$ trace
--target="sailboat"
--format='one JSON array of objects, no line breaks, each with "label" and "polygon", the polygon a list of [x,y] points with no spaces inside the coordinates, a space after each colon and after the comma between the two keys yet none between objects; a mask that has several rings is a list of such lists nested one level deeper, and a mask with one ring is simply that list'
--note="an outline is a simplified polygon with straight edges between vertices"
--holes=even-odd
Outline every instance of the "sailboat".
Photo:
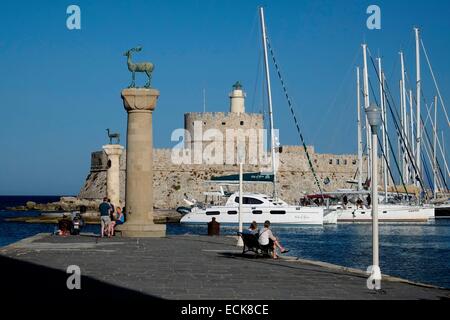
[{"label": "sailboat", "polygon": [[[273,183],[273,196],[269,196],[261,193],[242,193],[242,199],[240,199],[240,192],[236,192],[229,196],[225,204],[220,206],[211,205],[202,207],[198,206],[193,206],[190,212],[184,215],[180,222],[183,223],[203,223],[211,221],[212,217],[215,217],[216,221],[220,223],[239,224],[239,202],[242,201],[242,209],[240,213],[241,219],[241,223],[250,223],[255,220],[258,224],[268,220],[273,224],[298,225],[323,225],[324,223],[336,223],[336,215],[332,211],[327,211],[322,207],[309,207],[290,205],[277,196],[277,184],[275,162],[275,150],[276,152],[273,120],[271,87],[268,57],[268,52],[266,28],[264,14],[264,10],[261,6],[259,9],[264,53],[265,78],[267,87],[267,97],[269,109],[271,141],[272,172],[268,174],[247,174],[246,180],[251,179],[255,180],[262,179]],[[236,176],[232,177],[225,177],[225,179],[237,181]]]},{"label": "sailboat", "polygon": [[[385,108],[387,107],[385,103],[386,97],[384,85],[384,78],[381,66],[381,59],[378,59],[378,76],[380,84],[380,105],[382,112],[383,126],[382,124],[383,151],[385,155],[383,162],[384,188],[384,196],[382,198],[386,202],[378,204],[378,213],[379,221],[414,222],[425,222],[434,217],[434,208],[429,206],[420,206],[416,205],[388,203],[388,191],[387,180],[388,182],[387,170],[389,166],[389,155],[387,151],[386,137],[387,131],[385,127],[387,124]],[[327,195],[342,199],[346,198],[346,201],[341,201],[339,204],[332,206],[336,211],[338,215],[338,222],[370,222],[372,218],[370,205],[366,205],[362,204],[362,199],[367,197],[368,192],[362,189],[362,138],[361,129],[360,75],[358,66],[357,71],[357,101],[358,123],[358,190],[340,190],[333,192],[327,193]],[[368,74],[367,67],[367,45],[363,43],[363,57],[364,63],[363,76],[364,84],[363,88],[364,104],[365,109],[369,106]],[[406,126],[406,116],[404,116],[406,109],[406,91],[404,85],[404,71],[403,54],[401,54],[402,75],[401,88],[402,121],[403,125]],[[401,128],[399,135],[404,135],[401,137],[405,142],[405,129]],[[406,166],[403,166],[403,172],[407,171]],[[370,160],[367,165],[370,167]],[[418,77],[420,80],[420,72]],[[368,144],[368,148],[372,147]],[[404,148],[409,147],[405,145]]]}]

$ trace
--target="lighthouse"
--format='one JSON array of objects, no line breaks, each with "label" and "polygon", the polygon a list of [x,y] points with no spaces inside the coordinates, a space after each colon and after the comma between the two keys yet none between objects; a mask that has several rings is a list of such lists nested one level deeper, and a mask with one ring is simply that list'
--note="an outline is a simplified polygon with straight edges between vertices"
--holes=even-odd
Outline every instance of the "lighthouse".
[{"label": "lighthouse", "polygon": [[233,113],[245,113],[245,93],[243,90],[241,83],[238,81],[232,86],[232,90],[229,96],[230,98],[230,112]]}]

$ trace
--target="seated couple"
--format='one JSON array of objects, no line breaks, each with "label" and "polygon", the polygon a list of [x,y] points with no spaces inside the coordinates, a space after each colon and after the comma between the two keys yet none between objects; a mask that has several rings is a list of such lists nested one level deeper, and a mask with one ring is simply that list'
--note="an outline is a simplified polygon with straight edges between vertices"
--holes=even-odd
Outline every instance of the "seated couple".
[{"label": "seated couple", "polygon": [[261,246],[265,246],[272,245],[273,247],[273,258],[277,260],[278,256],[276,252],[276,248],[278,247],[281,253],[285,253],[289,252],[289,250],[284,248],[278,240],[273,234],[271,230],[270,229],[270,220],[269,222],[268,220],[264,222],[264,227],[262,230],[258,230],[257,224],[256,221],[253,221],[250,226],[248,230],[248,232],[252,233],[258,237],[258,241]]}]

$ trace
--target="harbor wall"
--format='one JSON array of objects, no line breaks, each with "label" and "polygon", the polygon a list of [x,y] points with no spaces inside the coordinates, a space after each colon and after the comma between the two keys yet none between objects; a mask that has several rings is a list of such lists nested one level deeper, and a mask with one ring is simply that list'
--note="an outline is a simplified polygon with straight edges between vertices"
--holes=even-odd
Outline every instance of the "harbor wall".
[{"label": "harbor wall", "polygon": [[[203,191],[218,191],[220,186],[207,182],[214,176],[238,174],[239,168],[237,164],[231,164],[210,165],[206,164],[175,164],[172,160],[173,149],[154,149],[153,157],[154,173],[154,204],[156,208],[174,208],[185,205],[183,199],[186,195],[199,201],[212,200],[204,198]],[[319,192],[317,188],[306,157],[303,147],[297,146],[283,146],[282,151],[279,155],[280,165],[277,175],[278,181],[278,192],[281,198],[289,203],[298,203],[300,198],[305,194]],[[349,155],[322,154],[316,153],[313,147],[309,145],[308,152],[318,177],[325,191],[331,191],[341,188],[347,188],[351,187],[346,181],[355,179],[357,170],[357,155]],[[94,199],[99,199],[106,196],[106,181],[107,159],[103,151],[96,151],[91,154],[91,169],[79,194],[79,198]],[[243,185],[245,191],[272,194],[272,184],[263,183],[259,184],[247,183]],[[120,183],[121,187],[120,194],[121,202],[124,203],[125,192],[126,151],[120,157]],[[259,172],[261,168],[256,165],[244,165],[244,172]],[[236,191],[238,186],[230,186],[229,191]],[[364,159],[363,168],[367,168],[365,157]],[[323,181],[329,179],[329,183],[325,185]],[[367,172],[362,172],[364,178]]]}]

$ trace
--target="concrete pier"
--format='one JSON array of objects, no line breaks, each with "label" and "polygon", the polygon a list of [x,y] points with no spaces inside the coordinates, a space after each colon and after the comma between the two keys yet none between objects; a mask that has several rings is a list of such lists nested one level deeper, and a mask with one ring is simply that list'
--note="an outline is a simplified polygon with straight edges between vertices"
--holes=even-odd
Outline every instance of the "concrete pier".
[{"label": "concrete pier", "polygon": [[[368,275],[364,272],[319,262],[314,262],[286,256],[281,260],[253,258],[251,254],[243,255],[236,248],[236,239],[232,237],[174,236],[159,238],[122,238],[100,239],[94,236],[75,236],[69,237],[51,236],[43,234],[0,249],[0,261],[3,273],[9,275],[2,281],[2,288],[10,297],[29,297],[46,299],[53,298],[69,301],[71,297],[90,299],[97,302],[100,297],[123,302],[125,298],[154,299],[214,299],[247,300],[251,299],[276,300],[319,299],[356,300],[436,300],[450,298],[450,291],[430,286],[416,284],[401,279],[384,276],[382,284],[383,294],[367,289],[366,283]],[[70,291],[66,287],[67,274],[66,270],[69,265],[79,266],[81,273],[81,290]],[[43,288],[47,288],[53,297],[42,296]]]},{"label": "concrete pier", "polygon": [[125,203],[126,209],[127,219],[124,225],[120,226],[123,235],[129,237],[160,237],[165,235],[165,225],[155,225],[153,221],[153,152],[152,125],[152,114],[159,96],[159,91],[155,89],[132,88],[122,90],[122,96],[124,107],[128,114],[127,133],[127,146]]},{"label": "concrete pier", "polygon": [[104,151],[108,157],[107,184],[107,196],[115,207],[122,207],[122,204],[120,202],[120,157],[123,152],[124,147],[120,145],[116,144],[110,144],[102,147]]}]

